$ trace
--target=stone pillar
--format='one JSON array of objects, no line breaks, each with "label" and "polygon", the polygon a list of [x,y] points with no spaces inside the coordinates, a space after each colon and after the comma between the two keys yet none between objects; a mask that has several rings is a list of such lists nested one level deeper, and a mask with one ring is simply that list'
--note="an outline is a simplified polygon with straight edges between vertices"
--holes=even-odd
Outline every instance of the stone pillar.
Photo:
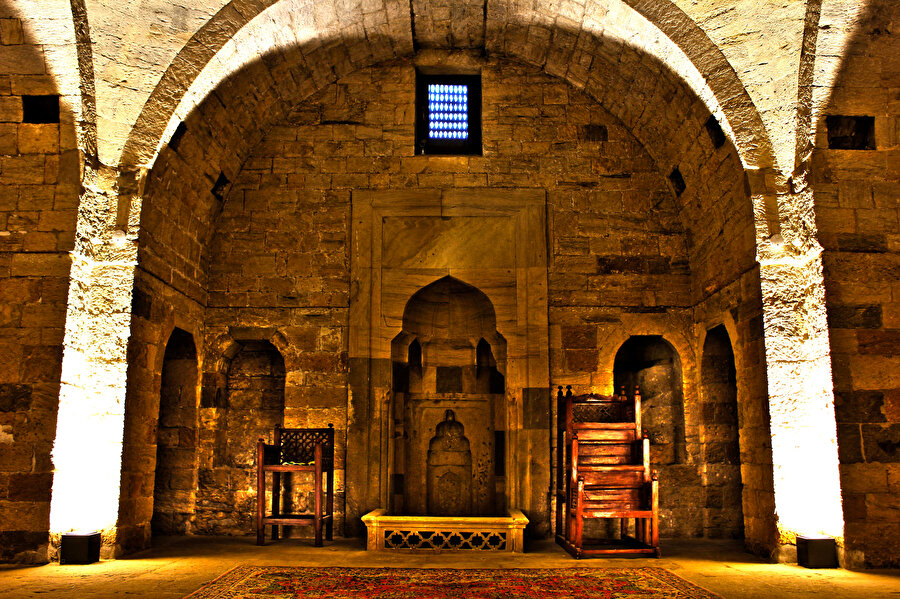
[{"label": "stone pillar", "polygon": [[843,526],[832,377],[820,246],[815,239],[811,192],[807,190],[795,193],[782,193],[778,199],[783,224],[781,230],[757,242],[762,293],[774,491],[778,538],[778,558],[784,561],[796,561],[794,545],[798,534],[825,534],[843,541]]},{"label": "stone pillar", "polygon": [[108,555],[114,542],[120,495],[128,339],[130,335],[132,290],[137,256],[136,236],[139,210],[132,209],[129,197],[135,189],[127,189],[136,182],[127,178],[120,180],[112,169],[96,169],[86,166],[83,177],[84,189],[80,199],[75,248],[73,252],[65,330],[60,397],[55,440],[52,456],[55,468],[50,513],[51,535],[74,530],[98,530],[104,532],[104,554]]}]

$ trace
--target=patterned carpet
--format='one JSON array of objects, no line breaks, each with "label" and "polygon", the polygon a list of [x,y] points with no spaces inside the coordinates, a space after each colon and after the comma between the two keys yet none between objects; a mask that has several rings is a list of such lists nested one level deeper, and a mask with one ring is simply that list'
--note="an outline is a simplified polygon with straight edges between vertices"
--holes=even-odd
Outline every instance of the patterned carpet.
[{"label": "patterned carpet", "polygon": [[290,597],[295,598],[360,599],[498,599],[503,598],[578,599],[719,599],[719,597],[661,568],[627,568],[605,569],[594,568],[540,569],[446,569],[338,568],[271,567],[238,566],[190,595],[188,599],[256,599]]}]

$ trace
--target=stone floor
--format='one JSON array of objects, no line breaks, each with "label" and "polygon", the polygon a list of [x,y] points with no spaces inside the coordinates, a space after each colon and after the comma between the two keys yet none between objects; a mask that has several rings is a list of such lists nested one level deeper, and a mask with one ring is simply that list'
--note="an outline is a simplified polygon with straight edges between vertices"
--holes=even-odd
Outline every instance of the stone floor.
[{"label": "stone floor", "polygon": [[254,538],[185,537],[162,540],[156,547],[127,558],[88,565],[13,567],[0,568],[0,598],[51,597],[55,599],[121,599],[131,597],[159,599],[181,599],[238,564],[270,565],[376,567],[535,568],[559,567],[602,568],[650,565],[664,568],[727,599],[788,599],[833,597],[868,599],[900,598],[900,571],[812,570],[789,564],[770,564],[744,552],[739,542],[703,540],[662,541],[662,559],[593,559],[576,561],[551,542],[533,543],[523,555],[480,554],[404,555],[368,553],[354,540],[338,540],[316,549],[308,540],[292,539],[257,547]]}]

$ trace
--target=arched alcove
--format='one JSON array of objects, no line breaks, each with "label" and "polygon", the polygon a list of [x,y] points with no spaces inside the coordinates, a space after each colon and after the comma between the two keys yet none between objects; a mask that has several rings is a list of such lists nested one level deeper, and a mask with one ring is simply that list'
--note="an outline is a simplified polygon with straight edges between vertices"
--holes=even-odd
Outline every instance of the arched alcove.
[{"label": "arched alcove", "polygon": [[505,377],[499,369],[490,343],[483,338],[479,340],[476,349],[476,385],[479,393],[484,393],[501,394],[505,393]]},{"label": "arched alcove", "polygon": [[[489,298],[476,288],[448,275],[417,291],[404,307],[402,332],[391,342],[394,359],[393,412],[395,421],[393,466],[393,512],[408,514],[453,515],[480,515],[498,513],[505,505],[505,456],[499,456],[496,447],[505,448],[506,416],[502,409],[506,348],[505,340],[496,330],[496,316]],[[450,432],[465,430],[465,452],[449,442],[455,438]],[[465,468],[458,462],[464,452],[467,456]],[[437,502],[435,491],[438,487],[444,497]]]},{"label": "arched alcove", "polygon": [[647,335],[630,337],[617,352],[614,364],[614,384],[616,391],[624,387],[630,396],[637,385],[640,389],[642,400],[642,419],[644,431],[649,435],[653,446],[654,460],[663,464],[685,463],[685,436],[681,362],[674,348],[660,336]]},{"label": "arched alcove", "polygon": [[681,359],[671,344],[658,335],[631,336],[619,349],[614,360],[614,384],[617,391],[624,387],[629,395],[639,386],[642,399],[642,418],[643,432],[650,437],[652,464],[660,473],[660,519],[661,533],[665,536],[702,536],[702,516],[698,507],[701,503],[702,491],[699,474],[695,466],[687,463],[688,454],[686,441]]},{"label": "arched alcove", "polygon": [[164,354],[161,379],[159,413],[157,429],[156,463],[151,528],[154,535],[184,534],[190,531],[196,498],[197,458],[197,406],[198,368],[196,348],[191,334],[176,327],[169,337]]},{"label": "arched alcove", "polygon": [[271,441],[273,428],[284,423],[285,364],[282,355],[270,342],[254,340],[238,342],[239,350],[228,363],[223,396],[206,415],[207,439],[201,459],[200,486],[197,514],[197,529],[206,534],[249,534],[253,529],[256,510],[256,442],[261,437]]},{"label": "arched alcove", "polygon": [[699,431],[704,491],[704,536],[715,537],[742,538],[744,534],[742,507],[742,484],[741,480],[737,391],[735,360],[730,337],[723,324],[708,331],[704,344],[701,362],[700,407],[701,418]]}]

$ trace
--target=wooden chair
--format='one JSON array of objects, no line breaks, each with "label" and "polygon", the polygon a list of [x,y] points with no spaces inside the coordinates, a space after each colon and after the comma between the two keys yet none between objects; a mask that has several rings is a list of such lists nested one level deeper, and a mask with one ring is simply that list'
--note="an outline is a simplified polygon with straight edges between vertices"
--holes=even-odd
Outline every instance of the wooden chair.
[{"label": "wooden chair", "polygon": [[[658,521],[658,475],[650,467],[649,438],[642,436],[640,394],[636,387],[633,401],[629,401],[623,389],[619,396],[605,396],[593,394],[573,396],[570,385],[564,397],[561,385],[558,392],[557,483],[556,538],[558,543],[576,558],[593,555],[636,554],[659,556]],[[621,539],[593,541],[590,545],[584,540],[584,520],[599,518],[620,520]],[[630,521],[633,521],[634,534],[630,535]]]},{"label": "wooden chair", "polygon": [[[326,540],[333,540],[334,462],[334,429],[330,423],[328,428],[310,429],[293,429],[276,427],[274,431],[274,445],[265,444],[263,439],[259,439],[257,449],[257,545],[265,544],[265,525],[272,525],[271,537],[275,541],[279,536],[278,526],[315,526],[315,546],[322,546],[323,526]],[[281,501],[281,476],[296,472],[313,472],[314,510],[306,513],[283,513]],[[272,499],[271,514],[267,515],[265,504],[267,473],[271,473],[272,487]]]}]

